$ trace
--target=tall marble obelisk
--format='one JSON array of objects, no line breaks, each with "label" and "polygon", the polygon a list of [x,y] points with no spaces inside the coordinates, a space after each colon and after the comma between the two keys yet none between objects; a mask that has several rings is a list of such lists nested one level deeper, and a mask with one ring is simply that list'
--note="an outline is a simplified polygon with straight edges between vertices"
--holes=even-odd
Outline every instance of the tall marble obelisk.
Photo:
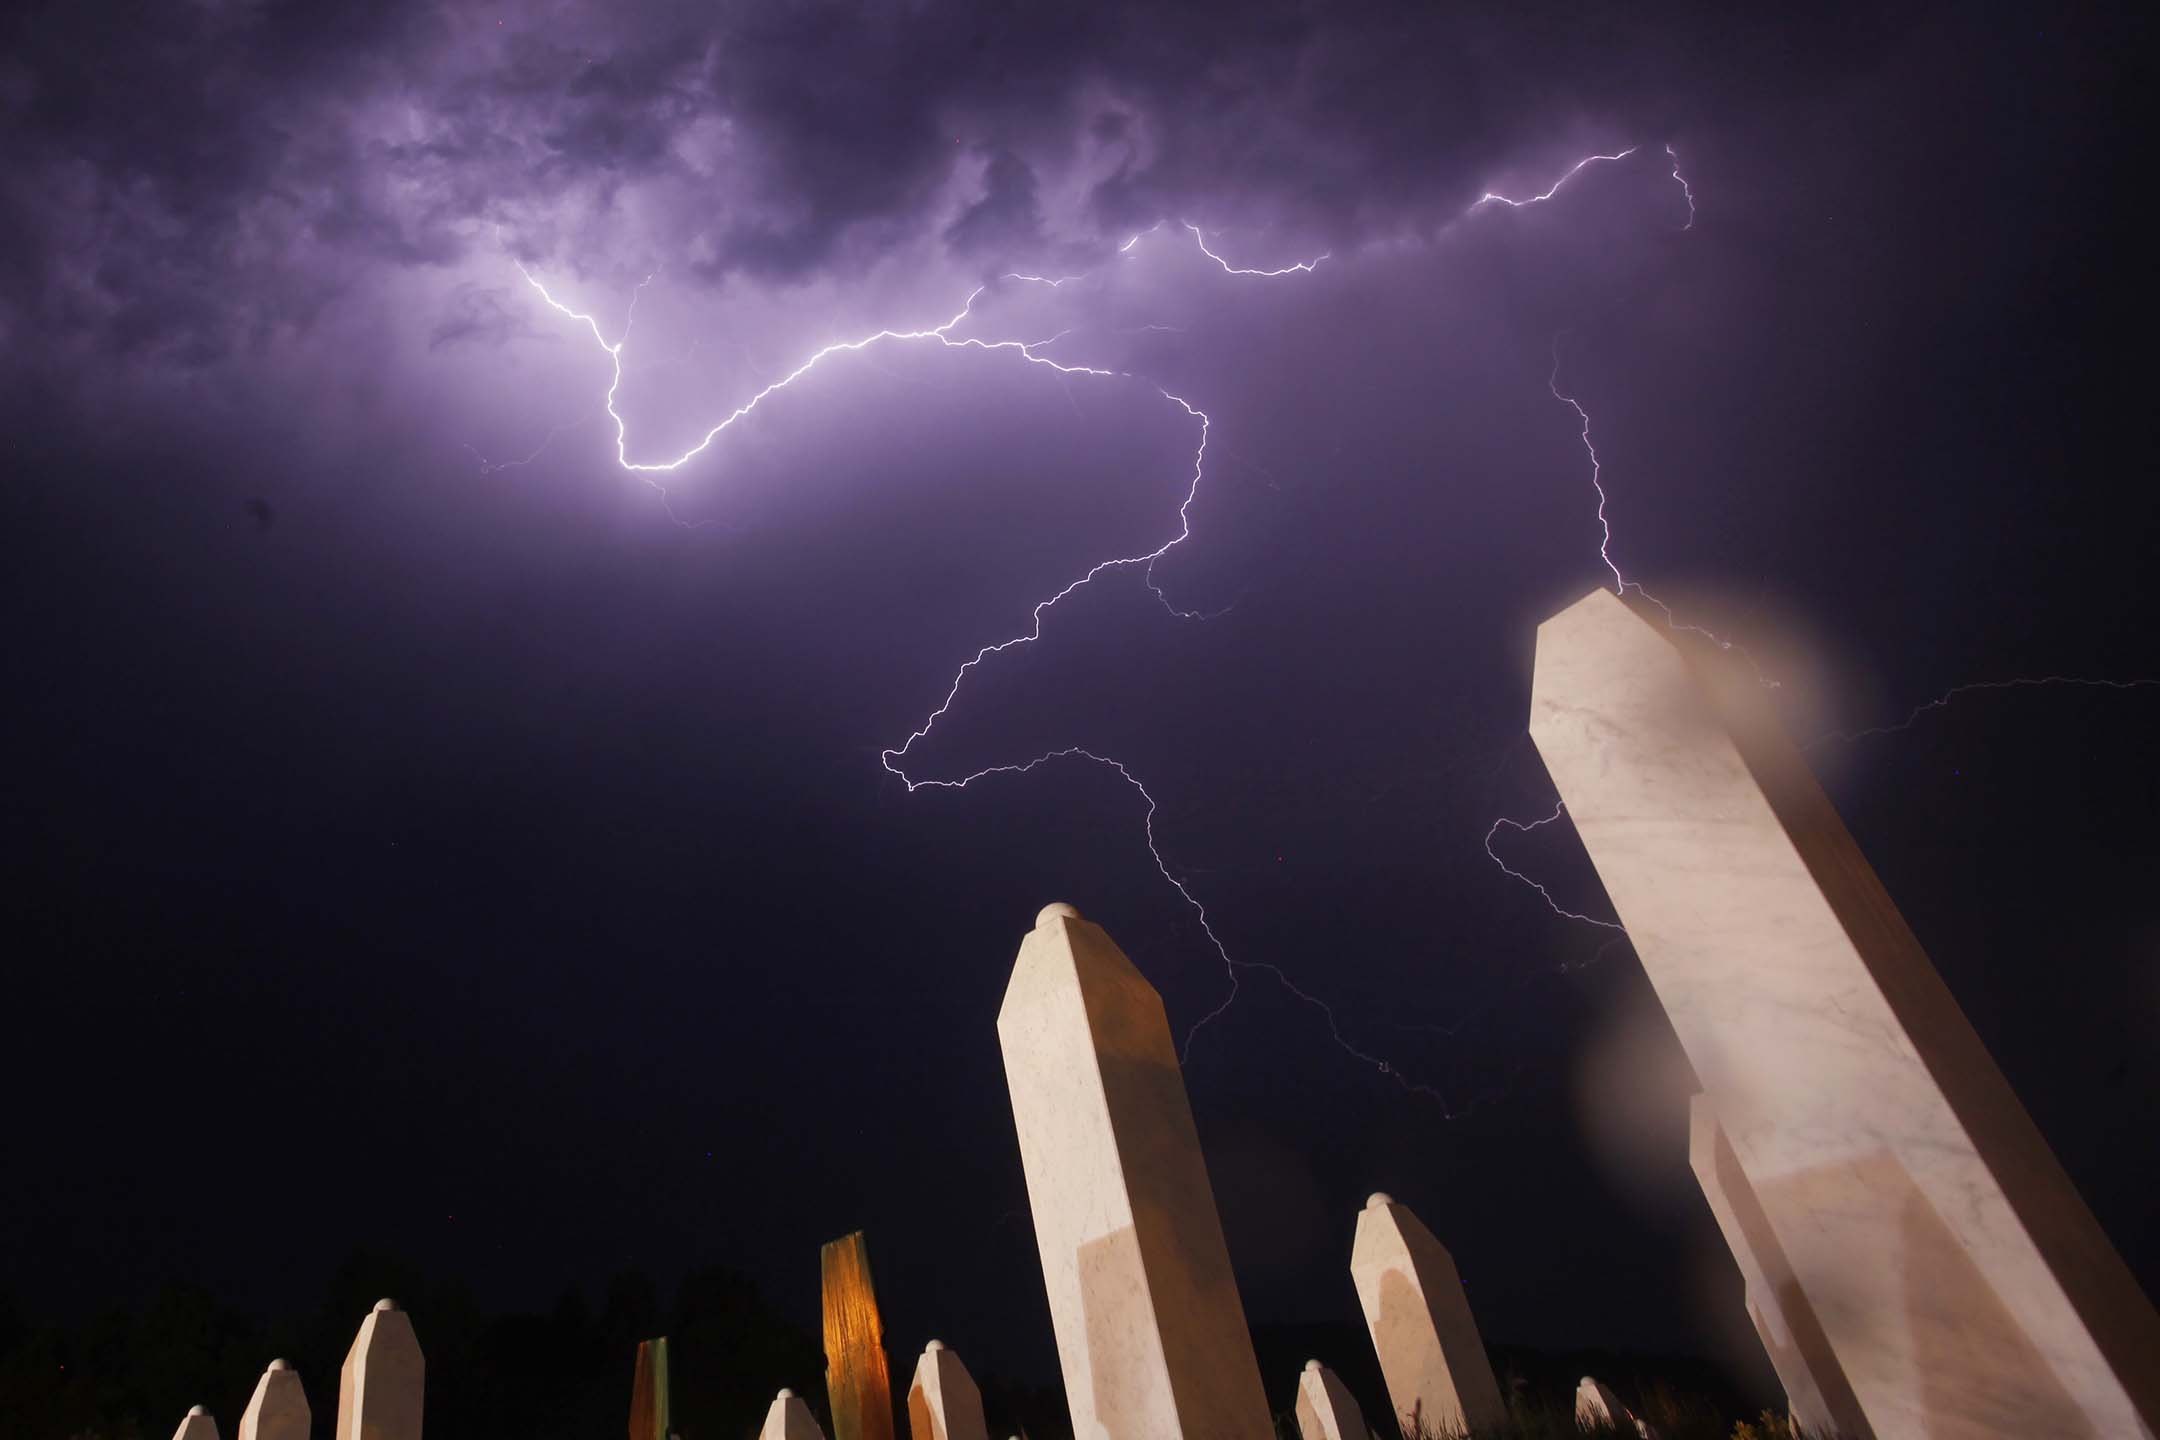
[{"label": "tall marble obelisk", "polygon": [[1756,680],[1714,647],[1601,590],[1543,623],[1538,636],[1530,731],[1785,1260],[1877,1437],[2150,1436],[2160,1418],[2160,1320],[2057,1162],[1774,717]]}]

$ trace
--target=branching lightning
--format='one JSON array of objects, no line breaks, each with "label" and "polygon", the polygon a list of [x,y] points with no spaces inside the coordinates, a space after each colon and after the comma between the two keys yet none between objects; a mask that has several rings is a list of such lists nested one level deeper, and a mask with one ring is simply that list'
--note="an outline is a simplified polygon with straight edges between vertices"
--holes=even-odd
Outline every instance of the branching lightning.
[{"label": "branching lightning", "polygon": [[[1560,388],[1560,354],[1556,338],[1548,387],[1555,398],[1572,409],[1579,423],[1579,438],[1590,465],[1590,481],[1597,498],[1596,516],[1600,529],[1599,559],[1613,576],[1617,594],[1632,592],[1661,611],[1670,627],[1701,636],[1725,651],[1736,651],[1755,668],[1758,680],[1769,689],[1779,684],[1765,676],[1745,650],[1701,627],[1678,622],[1670,606],[1624,575],[1612,554],[1612,532],[1600,458],[1592,436],[1590,416],[1576,397]],[[2032,688],[2079,688],[2121,691],[2160,688],[2160,678],[2116,679],[2048,675],[1964,683],[1914,707],[1904,718],[1892,724],[1830,732],[1800,747],[1810,752],[1824,745],[1902,733],[1932,712],[1943,710],[1961,697],[1975,693]],[[1564,811],[1564,800],[1547,816],[1528,823],[1498,818],[1485,836],[1485,852],[1504,873],[1534,889],[1558,917],[1624,933],[1622,926],[1562,907],[1545,885],[1508,865],[1493,848],[1493,838],[1502,827],[1525,833],[1556,821]],[[1695,197],[1680,169],[1676,150],[1668,144],[1665,152],[1672,161],[1671,177],[1681,186],[1688,203],[1689,217],[1682,230],[1691,229],[1697,214]],[[1536,199],[1551,198],[1551,190]]]},{"label": "branching lightning", "polygon": [[[1602,479],[1602,464],[1592,438],[1590,417],[1577,399],[1559,388],[1560,357],[1557,337],[1553,347],[1553,364],[1548,380],[1548,387],[1555,398],[1568,406],[1578,418],[1580,440],[1591,466],[1590,480],[1597,497],[1596,515],[1601,531],[1599,558],[1614,577],[1616,594],[1624,595],[1631,591],[1663,614],[1670,628],[1703,637],[1722,651],[1739,653],[1753,667],[1753,659],[1733,643],[1702,627],[1678,621],[1671,607],[1636,582],[1626,579],[1611,554],[1612,530],[1607,510],[1609,498]],[[1779,683],[1764,676],[1758,666],[1756,670],[1758,680],[1767,688],[1777,688]]]},{"label": "branching lightning", "polygon": [[1639,147],[1631,146],[1615,154],[1600,154],[1587,156],[1578,161],[1563,174],[1544,192],[1527,198],[1518,200],[1490,191],[1485,192],[1471,208],[1475,209],[1489,203],[1497,203],[1513,208],[1521,208],[1551,200],[1565,184],[1592,163],[1619,161],[1633,155]]},{"label": "branching lightning", "polygon": [[1591,435],[1590,418],[1579,401],[1559,388],[1560,357],[1557,338],[1553,346],[1553,364],[1548,380],[1548,388],[1555,397],[1574,411],[1580,423],[1580,441],[1590,461],[1590,479],[1597,496],[1596,516],[1601,532],[1599,559],[1613,575],[1616,593],[1625,593],[1628,583],[1611,555],[1612,531],[1607,511],[1608,497],[1602,483],[1602,466]]},{"label": "branching lightning", "polygon": [[554,426],[543,437],[539,443],[523,456],[503,461],[492,461],[469,442],[463,446],[478,463],[481,474],[486,475],[523,467],[532,463],[551,447],[556,439],[588,422],[601,412],[596,409],[579,419]]},{"label": "branching lightning", "polygon": [[1914,707],[1902,720],[1888,725],[1829,732],[1801,748],[1811,751],[1829,743],[1846,743],[1865,738],[1908,732],[1926,714],[1946,708],[1960,696],[1976,692],[2059,687],[2129,691],[2160,687],[2160,678],[2143,678],[2124,680],[2047,675],[1968,683],[1952,687],[1936,697]]},{"label": "branching lightning", "polygon": [[1671,176],[1680,186],[1688,205],[1688,221],[1681,227],[1683,231],[1692,229],[1696,218],[1696,204],[1692,189],[1685,177],[1681,174],[1677,152],[1669,142],[1665,147],[1665,152],[1672,161]]},{"label": "branching lightning", "polygon": [[[991,765],[955,778],[925,778],[910,774],[904,762],[950,710],[970,674],[992,657],[1040,640],[1048,611],[1108,571],[1135,568],[1170,613],[1181,618],[1208,618],[1203,612],[1180,609],[1169,601],[1153,578],[1153,564],[1191,535],[1190,510],[1204,478],[1211,421],[1206,413],[1187,399],[1151,382],[1141,381],[1197,424],[1192,467],[1179,507],[1177,532],[1151,550],[1101,561],[1032,607],[1028,631],[983,646],[957,669],[943,699],[899,746],[881,752],[881,764],[912,793],[921,788],[962,789],[987,777],[1028,773],[1055,760],[1076,759],[1110,769],[1144,804],[1144,837],[1155,866],[1191,910],[1225,969],[1231,987],[1225,999],[1187,1030],[1180,1057],[1188,1057],[1197,1032],[1227,1011],[1239,993],[1241,970],[1270,973],[1293,997],[1319,1011],[1334,1041],[1343,1051],[1412,1092],[1447,1106],[1446,1096],[1435,1087],[1414,1081],[1387,1061],[1362,1050],[1344,1037],[1333,1009],[1273,963],[1234,959],[1217,933],[1203,903],[1166,862],[1154,833],[1158,801],[1122,761],[1074,745],[1023,762]],[[885,341],[935,342],[946,347],[1006,352],[1065,376],[1137,380],[1130,372],[1057,362],[1038,352],[1068,331],[1044,341],[988,340],[952,333],[971,317],[982,286],[971,292],[956,313],[939,325],[915,330],[884,329],[858,339],[826,345],[788,373],[760,389],[706,431],[696,443],[668,460],[640,461],[630,458],[626,422],[616,407],[626,337],[610,343],[596,318],[559,301],[522,263],[519,273],[549,307],[586,328],[610,360],[611,374],[604,407],[615,425],[617,462],[624,470],[641,475],[667,503],[666,487],[649,477],[674,471],[708,449],[718,437],[775,392],[785,389],[834,354],[858,352]],[[1238,268],[1210,249],[1197,226],[1188,226],[1201,252],[1230,274],[1271,278],[1310,272],[1326,255],[1275,270]],[[1015,273],[1004,278],[1058,288],[1089,273],[1053,278]],[[1116,252],[1127,257],[1150,230],[1129,238]]]},{"label": "branching lightning", "polygon": [[[1156,798],[1122,761],[1076,745],[1054,750],[1024,762],[992,765],[955,778],[924,778],[910,773],[905,762],[956,702],[969,676],[992,657],[1032,644],[1043,636],[1045,617],[1058,603],[1111,570],[1136,569],[1167,611],[1181,618],[1208,618],[1173,605],[1154,581],[1154,564],[1191,535],[1190,511],[1204,477],[1211,422],[1207,413],[1189,400],[1131,372],[1054,360],[1040,352],[1070,331],[1042,340],[989,339],[954,333],[971,320],[984,287],[977,287],[942,323],[913,330],[886,329],[827,345],[729,411],[691,446],[668,459],[632,459],[626,421],[616,406],[631,319],[626,318],[623,337],[610,343],[597,319],[558,300],[538,277],[518,262],[518,272],[548,307],[587,329],[609,360],[611,373],[602,408],[614,424],[616,463],[654,488],[670,518],[678,522],[661,479],[704,453],[731,427],[830,358],[890,343],[933,343],[947,348],[1002,352],[1060,375],[1140,383],[1187,416],[1197,426],[1192,466],[1178,510],[1178,531],[1152,550],[1102,560],[1032,607],[1027,631],[983,646],[958,667],[942,700],[899,746],[881,752],[881,764],[911,792],[926,787],[959,790],[988,777],[1025,774],[1057,760],[1078,760],[1111,770],[1143,801],[1145,842],[1158,870],[1194,914],[1231,982],[1228,996],[1187,1031],[1180,1054],[1188,1057],[1197,1032],[1226,1012],[1238,997],[1243,970],[1265,971],[1297,999],[1320,1012],[1335,1043],[1348,1055],[1454,1115],[1439,1089],[1414,1081],[1389,1062],[1359,1048],[1343,1035],[1334,1010],[1272,963],[1232,958],[1204,905],[1166,861],[1155,835]],[[1202,255],[1230,275],[1271,280],[1312,273],[1329,253],[1273,269],[1238,266],[1210,247],[1200,226],[1180,221]],[[1637,149],[1585,156],[1540,193],[1520,200],[1487,191],[1468,211],[1494,202],[1516,209],[1549,201],[1578,173],[1592,163],[1625,160]],[[1497,820],[1487,836],[1487,853],[1502,870],[1536,888],[1558,914],[1617,932],[1617,924],[1563,910],[1543,886],[1507,866],[1491,848],[1492,837],[1503,825],[1527,832],[1559,818],[1555,815],[1531,823]],[[1610,557],[1610,532],[1587,413],[1557,389],[1557,351],[1553,393],[1575,408],[1583,423],[1583,442],[1591,456],[1605,532],[1601,553],[1621,589],[1630,586]],[[1096,272],[1053,277],[1014,273],[1003,278],[1057,289]],[[1116,257],[1130,258],[1142,240],[1163,228],[1160,222],[1117,246]],[[530,456],[504,465],[528,463],[554,438],[553,432]]]},{"label": "branching lightning", "polygon": [[[1561,358],[1558,337],[1554,338],[1548,388],[1553,396],[1573,412],[1578,422],[1578,436],[1590,466],[1590,482],[1597,501],[1595,513],[1600,532],[1599,560],[1613,577],[1615,593],[1624,596],[1630,591],[1660,611],[1671,628],[1700,636],[1724,651],[1736,651],[1736,645],[1699,626],[1679,622],[1670,606],[1624,575],[1612,553],[1613,535],[1608,507],[1610,498],[1603,482],[1602,462],[1593,439],[1590,415],[1577,398],[1560,387]],[[1625,934],[1621,925],[1563,907],[1546,885],[1507,864],[1492,846],[1495,835],[1503,828],[1526,834],[1561,819],[1566,806],[1562,799],[1550,815],[1527,823],[1500,816],[1489,828],[1483,841],[1486,854],[1504,874],[1532,888],[1557,917]],[[1488,191],[1477,205],[1495,201],[1515,208],[1550,200],[1569,179],[1593,162],[1625,159],[1641,147],[1632,147],[1612,155],[1594,155],[1581,160],[1542,194],[1519,201]],[[1668,143],[1664,151],[1673,162],[1670,176],[1680,185],[1688,206],[1688,218],[1681,230],[1691,230],[1697,214],[1694,193],[1680,170],[1676,150]],[[1756,667],[1758,679],[1768,688],[1777,686]],[[1737,652],[1753,663],[1744,650]]]},{"label": "branching lightning", "polygon": [[1234,266],[1208,247],[1201,228],[1186,221],[1185,227],[1193,236],[1200,252],[1231,275],[1275,278],[1297,273],[1309,273],[1321,262],[1331,257],[1331,252],[1324,252],[1317,257],[1275,269],[1240,268]]},{"label": "branching lightning", "polygon": [[1484,847],[1488,856],[1501,871],[1535,890],[1557,916],[1625,934],[1624,929],[1620,924],[1563,908],[1544,884],[1508,865],[1493,848],[1493,839],[1503,827],[1524,835],[1560,820],[1565,808],[1565,801],[1556,804],[1552,813],[1534,821],[1523,822],[1504,817],[1495,820],[1485,836]]}]

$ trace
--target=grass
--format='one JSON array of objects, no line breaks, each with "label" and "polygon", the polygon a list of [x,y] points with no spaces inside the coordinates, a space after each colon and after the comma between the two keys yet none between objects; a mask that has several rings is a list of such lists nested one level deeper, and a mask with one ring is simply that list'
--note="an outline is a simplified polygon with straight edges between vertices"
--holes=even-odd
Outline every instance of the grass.
[{"label": "grass", "polygon": [[[1678,1394],[1661,1385],[1643,1397],[1643,1408],[1637,1413],[1659,1440],[1835,1440],[1829,1436],[1801,1431],[1775,1412],[1763,1411],[1753,1420],[1730,1420],[1718,1407],[1703,1398]],[[1405,1427],[1388,1427],[1386,1416],[1365,1416],[1375,1440],[1457,1440],[1583,1440],[1587,1436],[1618,1436],[1635,1440],[1638,1432],[1624,1423],[1618,1427],[1581,1427],[1576,1422],[1571,1394],[1564,1403],[1517,1399],[1506,1423],[1470,1430],[1437,1427],[1421,1422]],[[1294,1412],[1285,1412],[1274,1417],[1278,1440],[1302,1440]]]}]

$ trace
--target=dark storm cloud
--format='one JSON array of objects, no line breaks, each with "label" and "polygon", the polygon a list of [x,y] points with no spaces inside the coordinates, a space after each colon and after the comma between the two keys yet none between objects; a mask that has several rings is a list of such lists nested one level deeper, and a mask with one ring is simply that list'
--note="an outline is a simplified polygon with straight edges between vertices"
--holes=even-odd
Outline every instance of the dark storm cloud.
[{"label": "dark storm cloud", "polygon": [[13,10],[0,40],[0,135],[10,157],[0,201],[7,239],[0,260],[9,330],[54,342],[84,338],[109,349],[201,362],[267,325],[303,324],[335,279],[316,258],[293,253],[301,245],[407,263],[444,253],[444,246],[382,204],[353,136],[328,116],[381,83],[383,70],[420,45],[432,21],[409,6],[334,3],[233,12],[209,7],[60,7]]},{"label": "dark storm cloud", "polygon": [[[1043,249],[1047,222],[1072,240],[1174,218],[1263,227],[1340,246],[1367,232],[1430,224],[1459,213],[1493,165],[1568,143],[1571,128],[1652,124],[1685,40],[1645,48],[1563,10],[1417,11],[1276,5],[1207,8],[754,6],[732,13],[663,6],[546,14],[401,2],[18,9],[0,32],[0,138],[12,159],[1,188],[0,315],[12,336],[196,365],[272,333],[305,329],[323,306],[384,268],[439,265],[498,232],[521,253],[594,263],[634,209],[649,259],[710,281],[790,282],[858,270],[929,235],[985,266]],[[1733,23],[1698,37],[1727,84],[1782,38]],[[952,193],[972,165],[981,171],[975,194]],[[469,316],[445,320],[445,334],[471,331]]]},{"label": "dark storm cloud", "polygon": [[1009,151],[1001,151],[992,158],[985,175],[985,194],[944,230],[944,240],[957,254],[1007,254],[1033,248],[1041,242],[1042,220],[1034,174],[1028,164]]}]

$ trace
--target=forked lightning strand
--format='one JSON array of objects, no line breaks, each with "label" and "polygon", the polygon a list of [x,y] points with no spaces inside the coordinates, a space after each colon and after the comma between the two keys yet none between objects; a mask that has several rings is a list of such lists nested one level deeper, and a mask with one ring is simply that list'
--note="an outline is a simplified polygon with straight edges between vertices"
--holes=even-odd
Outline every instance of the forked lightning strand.
[{"label": "forked lightning strand", "polygon": [[1665,147],[1665,152],[1673,162],[1671,172],[1672,178],[1680,185],[1688,206],[1688,221],[1680,228],[1691,231],[1696,218],[1696,205],[1691,186],[1679,169],[1680,162],[1675,149],[1669,142]]},{"label": "forked lightning strand", "polygon": [[1274,278],[1296,273],[1309,273],[1321,262],[1331,257],[1331,252],[1325,252],[1313,258],[1276,269],[1237,268],[1208,247],[1201,228],[1187,222],[1184,227],[1191,232],[1201,253],[1214,262],[1227,273],[1232,275]]},{"label": "forked lightning strand", "polygon": [[[603,408],[614,423],[616,462],[655,489],[672,520],[666,488],[655,476],[673,472],[711,447],[719,437],[774,393],[787,388],[832,356],[863,351],[885,342],[934,342],[947,348],[1005,352],[1059,374],[1142,383],[1197,423],[1192,471],[1179,508],[1178,532],[1150,551],[1103,560],[1033,607],[1027,632],[982,647],[958,668],[943,700],[900,746],[881,752],[881,764],[912,792],[923,787],[961,789],[985,777],[1027,773],[1054,760],[1078,759],[1112,770],[1143,800],[1145,841],[1159,872],[1189,906],[1226,970],[1230,995],[1189,1029],[1181,1053],[1188,1055],[1196,1032],[1227,1011],[1238,995],[1241,969],[1267,971],[1292,995],[1321,1013],[1335,1042],[1347,1054],[1448,1110],[1446,1097],[1436,1088],[1413,1081],[1389,1062],[1359,1049],[1343,1036],[1331,1006],[1295,984],[1285,972],[1271,963],[1233,959],[1214,929],[1205,907],[1165,861],[1154,834],[1156,799],[1121,761],[1073,745],[1024,762],[988,766],[955,779],[916,778],[901,763],[951,709],[969,675],[989,658],[1040,640],[1048,611],[1110,569],[1138,568],[1151,590],[1172,614],[1187,618],[1205,618],[1171,605],[1153,579],[1154,563],[1191,535],[1190,511],[1203,477],[1210,430],[1209,416],[1190,401],[1127,371],[1058,362],[1038,352],[1068,331],[1042,341],[989,340],[953,333],[970,318],[984,287],[975,288],[952,316],[936,326],[913,330],[882,329],[860,338],[826,345],[788,373],[761,388],[709,428],[693,445],[669,459],[632,460],[625,419],[615,406],[623,378],[622,353],[628,336],[609,343],[596,318],[560,302],[535,275],[518,263],[519,273],[549,307],[587,328],[610,360],[611,374]],[[1201,227],[1181,221],[1202,254],[1229,275],[1272,279],[1312,272],[1329,254],[1273,269],[1238,267],[1209,247]],[[1585,156],[1540,194],[1519,201],[1489,191],[1469,209],[1496,202],[1515,209],[1547,201],[1588,164],[1623,159],[1635,152],[1633,147],[1615,154]],[[1004,278],[1057,288],[1086,277],[1012,274]],[[1494,862],[1537,888],[1559,913],[1615,930],[1616,925],[1561,910],[1543,887],[1507,867],[1493,854]],[[1129,258],[1142,239],[1160,229],[1161,222],[1120,244],[1115,254]],[[1530,830],[1558,816],[1525,827],[1509,820],[1495,823]],[[1589,444],[1586,414],[1583,440]]]},{"label": "forked lightning strand", "polygon": [[[1548,383],[1551,393],[1574,412],[1578,419],[1580,440],[1591,466],[1591,483],[1597,497],[1596,517],[1601,528],[1600,559],[1615,578],[1615,593],[1623,595],[1631,591],[1662,612],[1670,628],[1701,636],[1721,650],[1738,653],[1753,666],[1753,659],[1734,644],[1699,626],[1679,622],[1670,606],[1650,593],[1639,583],[1626,579],[1611,554],[1612,532],[1607,510],[1608,495],[1602,482],[1602,464],[1592,438],[1590,417],[1577,399],[1559,388],[1560,357],[1557,337],[1553,349],[1553,364]],[[1769,679],[1756,667],[1757,679],[1767,688],[1777,688],[1778,682]]]},{"label": "forked lightning strand", "polygon": [[[1187,1057],[1196,1032],[1227,1010],[1239,992],[1241,970],[1265,970],[1296,998],[1320,1012],[1333,1039],[1343,1051],[1413,1092],[1447,1106],[1446,1097],[1436,1088],[1412,1080],[1387,1061],[1357,1048],[1343,1035],[1333,1009],[1271,963],[1234,959],[1216,932],[1204,905],[1169,867],[1154,836],[1157,800],[1122,762],[1075,745],[1021,763],[993,765],[954,779],[917,778],[902,763],[953,705],[968,676],[991,657],[1041,639],[1045,615],[1061,601],[1109,570],[1139,567],[1149,587],[1175,616],[1201,618],[1171,605],[1152,577],[1153,563],[1191,535],[1190,509],[1204,476],[1210,421],[1204,410],[1162,387],[1141,380],[1198,425],[1192,471],[1179,507],[1178,532],[1150,551],[1101,561],[1032,608],[1030,628],[1022,634],[984,646],[958,668],[943,700],[899,747],[881,752],[881,764],[912,792],[923,787],[960,789],[989,776],[1027,773],[1051,761],[1076,758],[1111,770],[1144,802],[1144,837],[1157,869],[1191,909],[1230,979],[1229,996],[1188,1030],[1180,1057]],[[586,327],[611,361],[611,378],[604,405],[616,428],[616,457],[621,468],[642,475],[667,504],[666,488],[650,476],[674,471],[710,447],[718,437],[776,391],[787,388],[833,354],[860,351],[884,341],[932,341],[947,347],[1009,352],[1062,375],[1137,380],[1130,372],[1061,363],[1036,352],[1052,340],[1027,342],[954,336],[953,331],[970,318],[982,287],[973,291],[955,314],[940,325],[916,330],[886,330],[821,348],[793,370],[759,390],[713,426],[692,446],[667,461],[635,461],[629,455],[626,423],[615,405],[621,382],[623,341],[608,342],[596,319],[559,301],[521,264],[518,270],[548,306]],[[1232,274],[1271,277],[1310,272],[1326,255],[1271,271],[1237,268],[1208,248],[1198,228],[1189,226],[1203,254]],[[1085,275],[1051,278],[1018,274],[1005,277],[1056,288]],[[1128,256],[1143,235],[1134,235],[1118,249]]]},{"label": "forked lightning strand", "polygon": [[1530,822],[1522,822],[1504,817],[1495,820],[1485,836],[1484,845],[1487,855],[1501,871],[1535,890],[1557,916],[1625,934],[1622,925],[1563,908],[1544,884],[1508,865],[1493,848],[1493,838],[1503,827],[1524,835],[1557,821],[1564,812],[1565,802],[1560,801],[1551,814]]},{"label": "forked lightning strand", "polygon": [[1590,480],[1597,497],[1596,516],[1601,532],[1599,555],[1602,562],[1614,577],[1616,593],[1624,593],[1628,584],[1610,553],[1612,532],[1607,510],[1608,498],[1602,483],[1602,466],[1591,435],[1590,418],[1579,402],[1571,395],[1560,390],[1558,382],[1560,366],[1559,346],[1556,338],[1553,348],[1553,363],[1547,384],[1551,393],[1574,411],[1580,423],[1580,441],[1590,461]]},{"label": "forked lightning strand", "polygon": [[1518,200],[1490,191],[1485,192],[1472,208],[1491,203],[1497,203],[1513,208],[1521,208],[1551,200],[1565,184],[1590,164],[1601,162],[1615,162],[1632,156],[1639,147],[1631,146],[1619,152],[1587,156],[1575,163],[1544,192],[1527,198]]},{"label": "forked lightning strand", "polygon": [[1939,696],[1914,707],[1904,719],[1893,724],[1846,731],[1833,731],[1810,742],[1803,749],[1810,750],[1835,742],[1852,742],[1863,738],[1901,733],[1910,729],[1928,713],[1946,708],[1960,696],[1976,692],[2037,688],[2069,687],[2126,691],[2160,687],[2160,678],[2121,680],[2048,675],[2037,677],[2018,677],[1997,681],[1972,682],[1952,687]]}]

